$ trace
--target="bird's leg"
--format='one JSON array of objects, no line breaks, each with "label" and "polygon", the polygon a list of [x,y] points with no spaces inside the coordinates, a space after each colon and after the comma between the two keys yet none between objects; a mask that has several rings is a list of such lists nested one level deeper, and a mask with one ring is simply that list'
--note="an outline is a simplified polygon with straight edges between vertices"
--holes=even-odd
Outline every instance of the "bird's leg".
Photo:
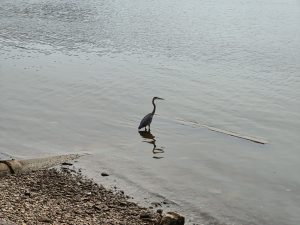
[{"label": "bird's leg", "polygon": [[147,131],[146,126],[145,127],[145,131]]},{"label": "bird's leg", "polygon": [[150,124],[147,126],[149,126],[149,130],[148,130],[150,133]]}]

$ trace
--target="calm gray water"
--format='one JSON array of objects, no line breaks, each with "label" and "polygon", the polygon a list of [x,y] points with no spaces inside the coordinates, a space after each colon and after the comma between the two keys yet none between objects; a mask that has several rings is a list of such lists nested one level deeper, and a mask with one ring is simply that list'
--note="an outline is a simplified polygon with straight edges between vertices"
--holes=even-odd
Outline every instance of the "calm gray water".
[{"label": "calm gray water", "polygon": [[[68,0],[0,0],[0,152],[18,157],[26,158],[75,152],[87,152],[91,154],[84,165],[90,174],[97,174],[103,167],[113,175],[108,178],[120,180],[132,190],[164,197],[176,203],[178,209],[190,218],[189,224],[196,223],[210,224],[215,223],[269,225],[300,225],[300,102],[300,3],[296,0],[232,0],[228,1],[208,0],[150,0],[88,0],[82,1]],[[152,135],[142,137],[136,130],[142,116],[152,110],[151,100],[153,96],[164,97],[165,101],[158,102],[157,114],[152,125]],[[203,124],[268,140],[268,145],[261,145],[208,130]]]}]

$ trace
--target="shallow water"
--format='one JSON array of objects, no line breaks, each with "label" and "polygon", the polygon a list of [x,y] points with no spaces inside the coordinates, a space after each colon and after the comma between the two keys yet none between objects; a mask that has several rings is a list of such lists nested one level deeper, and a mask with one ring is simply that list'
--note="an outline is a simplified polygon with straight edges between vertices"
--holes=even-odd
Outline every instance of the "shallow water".
[{"label": "shallow water", "polygon": [[[299,149],[300,113],[300,6],[298,1],[289,0],[259,1],[168,1],[46,1],[8,1],[2,0],[0,6],[0,152],[26,158],[72,152],[88,152],[94,155],[89,160],[97,164],[89,169],[95,173],[104,167],[126,183],[174,201],[185,214],[195,223],[205,220],[206,214],[222,222],[242,224],[300,225],[300,154]],[[136,130],[141,118],[152,110],[151,100],[154,95],[167,99],[157,103],[157,114],[153,121],[151,134],[156,138],[141,136]],[[208,130],[202,124],[268,140],[269,144],[261,145]]]}]

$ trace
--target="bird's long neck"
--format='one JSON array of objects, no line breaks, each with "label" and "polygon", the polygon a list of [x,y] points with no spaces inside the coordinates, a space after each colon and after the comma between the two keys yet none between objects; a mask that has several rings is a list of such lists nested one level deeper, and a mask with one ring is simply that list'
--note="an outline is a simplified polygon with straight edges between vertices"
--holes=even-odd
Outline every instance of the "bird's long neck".
[{"label": "bird's long neck", "polygon": [[154,100],[153,98],[152,103],[154,107],[152,113],[152,115],[154,115],[156,110],[156,106],[154,102]]}]

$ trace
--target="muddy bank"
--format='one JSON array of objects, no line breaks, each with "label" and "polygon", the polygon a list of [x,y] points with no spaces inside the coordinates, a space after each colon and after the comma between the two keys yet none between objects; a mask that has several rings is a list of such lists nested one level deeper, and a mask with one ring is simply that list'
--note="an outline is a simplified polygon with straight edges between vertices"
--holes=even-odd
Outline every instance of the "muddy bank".
[{"label": "muddy bank", "polygon": [[0,212],[0,220],[8,220],[17,224],[112,224],[119,225],[123,224],[138,225],[153,225],[158,223],[161,217],[160,214],[139,206],[132,202],[128,201],[129,197],[124,195],[123,191],[115,192],[104,188],[103,186],[99,185],[77,173],[71,172],[69,170],[47,169],[24,174],[16,174],[0,178],[0,201],[1,205]]}]

